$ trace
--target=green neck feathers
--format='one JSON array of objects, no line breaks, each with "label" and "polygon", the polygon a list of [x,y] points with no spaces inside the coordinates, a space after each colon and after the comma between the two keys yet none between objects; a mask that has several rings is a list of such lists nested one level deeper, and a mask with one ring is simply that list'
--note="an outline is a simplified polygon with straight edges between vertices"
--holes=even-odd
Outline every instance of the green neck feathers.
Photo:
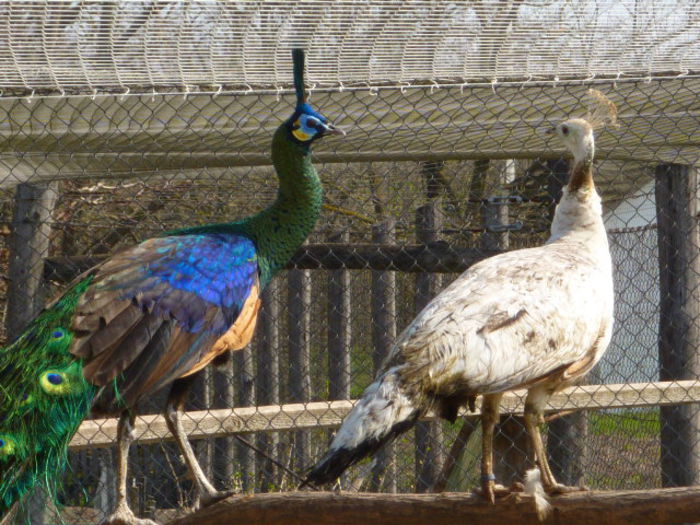
[{"label": "green neck feathers", "polygon": [[276,200],[270,207],[251,217],[239,221],[178,230],[175,234],[207,233],[238,233],[246,235],[255,242],[258,254],[258,260],[261,271],[261,284],[264,289],[272,278],[289,260],[313,229],[320,214],[322,199],[322,190],[320,180],[312,163],[308,147],[294,142],[290,139],[287,124],[283,123],[275,132],[272,143],[272,161],[279,178],[279,187]]}]

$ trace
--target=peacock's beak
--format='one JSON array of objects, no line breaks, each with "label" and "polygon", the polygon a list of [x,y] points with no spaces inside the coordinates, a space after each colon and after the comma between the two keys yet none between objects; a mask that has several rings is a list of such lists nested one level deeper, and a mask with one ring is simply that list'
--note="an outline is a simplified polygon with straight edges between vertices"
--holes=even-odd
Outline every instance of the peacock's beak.
[{"label": "peacock's beak", "polygon": [[544,134],[549,135],[554,135],[556,132],[556,127],[550,127],[552,128],[547,128],[544,130]]},{"label": "peacock's beak", "polygon": [[345,136],[346,132],[341,128],[335,126],[329,123],[326,123],[322,124],[324,128],[324,133],[329,134]]}]

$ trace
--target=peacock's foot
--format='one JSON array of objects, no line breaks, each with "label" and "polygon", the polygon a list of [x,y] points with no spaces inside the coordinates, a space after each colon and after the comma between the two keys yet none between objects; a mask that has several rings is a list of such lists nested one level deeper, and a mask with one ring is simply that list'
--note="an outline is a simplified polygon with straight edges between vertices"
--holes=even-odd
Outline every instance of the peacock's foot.
[{"label": "peacock's foot", "polygon": [[590,489],[585,486],[568,486],[558,483],[548,486],[544,487],[545,492],[549,495],[559,495],[568,493],[589,491]]},{"label": "peacock's foot", "polygon": [[196,508],[202,508],[207,507],[211,505],[227,498],[237,493],[235,490],[215,491],[208,492],[210,491],[200,493],[199,504]]},{"label": "peacock's foot", "polygon": [[144,519],[136,517],[133,512],[125,502],[123,503],[119,503],[113,513],[106,518],[100,525],[158,525],[155,521],[148,519]]}]

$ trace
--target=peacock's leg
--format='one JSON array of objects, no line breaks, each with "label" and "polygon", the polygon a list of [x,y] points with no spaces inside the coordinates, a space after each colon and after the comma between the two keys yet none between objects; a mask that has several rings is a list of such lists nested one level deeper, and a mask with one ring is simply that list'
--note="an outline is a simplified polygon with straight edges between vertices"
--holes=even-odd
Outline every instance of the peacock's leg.
[{"label": "peacock's leg", "polygon": [[198,374],[179,379],[174,382],[169,393],[165,413],[166,422],[178,445],[188,468],[194,480],[198,496],[198,502],[195,506],[206,506],[232,495],[235,491],[217,491],[206,477],[195,455],[182,425],[181,416],[184,409],[184,402]]},{"label": "peacock's leg", "polygon": [[586,489],[579,487],[569,487],[558,483],[554,477],[548,462],[547,457],[539,427],[540,424],[544,423],[544,407],[551,394],[546,387],[533,388],[529,390],[525,401],[524,414],[524,420],[527,432],[530,439],[530,443],[535,455],[535,459],[541,473],[542,484],[545,491],[551,494],[557,494],[582,490]]},{"label": "peacock's leg", "polygon": [[102,525],[157,525],[154,521],[147,519],[141,519],[136,517],[128,505],[127,496],[127,481],[128,455],[129,449],[134,437],[134,427],[135,415],[128,411],[124,411],[120,416],[117,429],[117,452],[118,456],[117,471],[118,476],[117,493],[117,504],[113,513],[105,519]]},{"label": "peacock's leg", "polygon": [[493,440],[494,428],[499,419],[499,404],[503,394],[499,393],[497,394],[483,395],[481,411],[482,439],[481,483],[482,493],[483,497],[493,504],[495,503],[495,476],[493,470]]}]

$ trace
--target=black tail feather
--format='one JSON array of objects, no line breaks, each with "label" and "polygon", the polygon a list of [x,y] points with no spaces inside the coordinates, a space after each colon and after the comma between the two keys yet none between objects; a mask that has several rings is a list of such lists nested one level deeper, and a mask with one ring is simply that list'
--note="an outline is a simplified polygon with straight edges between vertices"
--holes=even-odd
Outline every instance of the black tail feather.
[{"label": "black tail feather", "polygon": [[317,486],[333,482],[340,477],[345,470],[368,456],[375,454],[381,448],[411,428],[416,422],[418,418],[417,410],[413,416],[395,424],[381,437],[364,441],[352,449],[342,447],[329,450],[327,454],[314,466],[300,486],[313,485]]}]

